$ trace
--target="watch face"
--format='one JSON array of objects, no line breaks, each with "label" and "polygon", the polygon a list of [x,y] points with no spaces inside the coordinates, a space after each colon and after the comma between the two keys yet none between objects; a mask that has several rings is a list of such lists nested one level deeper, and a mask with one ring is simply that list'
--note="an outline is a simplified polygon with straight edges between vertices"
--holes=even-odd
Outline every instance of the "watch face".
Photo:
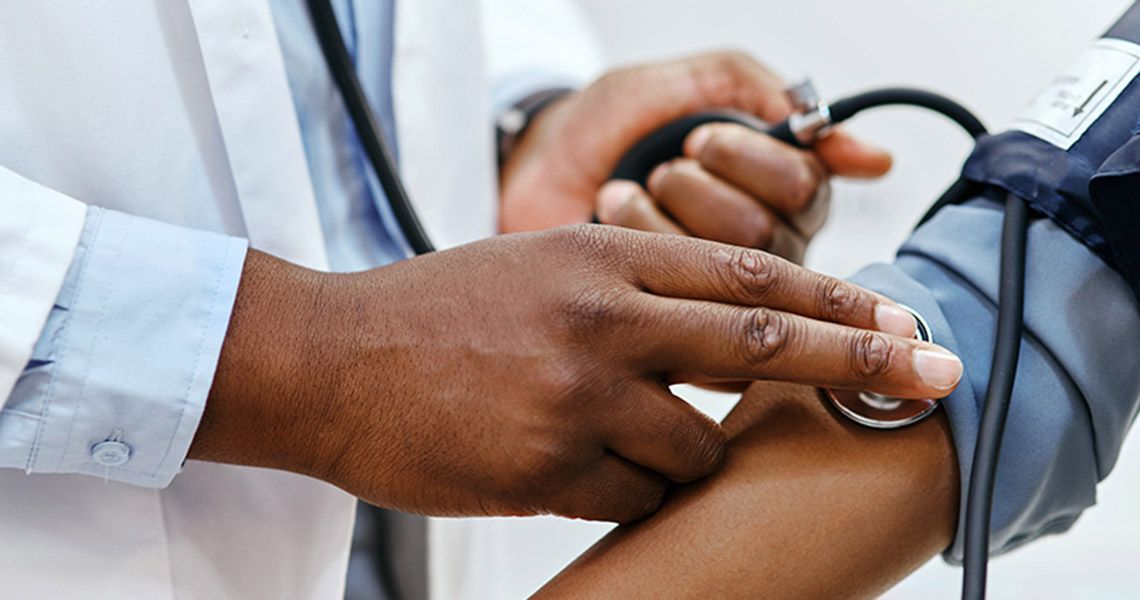
[{"label": "watch face", "polygon": [[[893,398],[872,392],[854,390],[824,389],[823,392],[833,407],[847,418],[863,426],[880,429],[893,429],[919,422],[931,414],[939,406],[939,399],[921,399],[917,400]],[[933,338],[929,325],[917,312],[909,307],[900,305],[914,316],[916,323],[915,338],[921,341],[933,342]]]}]

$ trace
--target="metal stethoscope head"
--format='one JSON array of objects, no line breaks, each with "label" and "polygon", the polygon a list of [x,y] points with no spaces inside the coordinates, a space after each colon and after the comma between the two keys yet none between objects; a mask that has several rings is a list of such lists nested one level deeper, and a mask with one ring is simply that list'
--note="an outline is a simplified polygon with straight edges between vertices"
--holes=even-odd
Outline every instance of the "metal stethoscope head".
[{"label": "metal stethoscope head", "polygon": [[[845,417],[863,426],[878,429],[895,429],[916,423],[926,418],[936,410],[940,403],[938,399],[900,399],[866,391],[831,389],[824,389],[823,393],[835,409]],[[904,305],[899,305],[911,313],[916,322],[915,340],[933,343],[933,335],[927,322],[914,310]]]}]

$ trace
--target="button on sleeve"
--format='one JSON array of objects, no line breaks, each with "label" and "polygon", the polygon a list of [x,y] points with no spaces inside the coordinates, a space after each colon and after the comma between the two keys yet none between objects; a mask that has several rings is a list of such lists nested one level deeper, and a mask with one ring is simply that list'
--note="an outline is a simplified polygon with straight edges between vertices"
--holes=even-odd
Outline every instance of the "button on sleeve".
[{"label": "button on sleeve", "polygon": [[21,468],[30,473],[82,473],[148,487],[165,487],[181,468],[202,414],[234,302],[246,250],[244,240],[91,207],[75,258],[29,363],[0,414],[0,466]]}]

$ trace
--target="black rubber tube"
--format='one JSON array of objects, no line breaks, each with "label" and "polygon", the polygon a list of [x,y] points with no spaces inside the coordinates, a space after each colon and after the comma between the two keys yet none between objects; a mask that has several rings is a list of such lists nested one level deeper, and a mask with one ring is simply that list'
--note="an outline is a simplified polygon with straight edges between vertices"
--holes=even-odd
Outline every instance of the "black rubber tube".
[{"label": "black rubber tube", "polygon": [[395,217],[408,244],[417,255],[434,251],[434,247],[420,222],[408,195],[398,175],[394,155],[389,147],[379,122],[373,113],[355,71],[355,67],[341,34],[334,10],[328,0],[308,0],[308,7],[326,63],[340,92],[361,144],[368,159],[380,182]]},{"label": "black rubber tube", "polygon": [[1007,199],[1002,233],[997,329],[990,376],[973,458],[966,512],[962,598],[966,600],[981,600],[985,599],[989,552],[991,514],[997,467],[1017,369],[1023,323],[1023,314],[1028,208],[1022,199],[1011,193]]},{"label": "black rubber tube", "polygon": [[644,186],[648,177],[657,166],[679,157],[683,156],[683,144],[689,133],[702,125],[715,122],[739,124],[757,131],[772,134],[766,124],[752,116],[726,111],[708,111],[679,118],[655,130],[639,140],[624,154],[611,174],[609,179],[620,179],[634,181]]},{"label": "black rubber tube", "polygon": [[[966,108],[957,102],[947,97],[920,89],[904,88],[885,88],[857,94],[837,101],[830,106],[833,122],[841,122],[866,109],[891,105],[920,107],[934,111],[954,121],[975,139],[987,133],[984,124]],[[965,179],[958,179],[937,200],[927,211],[917,224],[921,226],[947,205],[960,203],[979,194],[982,189],[981,185]]]},{"label": "black rubber tube", "polygon": [[[796,138],[787,120],[769,127],[753,117],[736,112],[722,111],[708,111],[680,118],[659,128],[640,140],[625,153],[611,174],[611,179],[625,179],[643,184],[656,166],[683,155],[683,142],[691,131],[702,125],[713,122],[726,122],[740,124],[771,136],[796,147],[805,148]],[[959,125],[974,139],[986,133],[985,125],[966,108],[952,99],[925,90],[908,88],[886,88],[860,93],[837,101],[830,105],[831,124],[838,124],[867,109],[889,106],[908,106],[925,108],[943,115]],[[951,201],[964,199],[957,195],[949,197],[945,194],[928,212],[928,217]],[[947,193],[973,191],[952,187]]]},{"label": "black rubber tube", "polygon": [[975,138],[987,132],[979,119],[958,102],[936,93],[914,88],[884,88],[861,93],[836,101],[829,106],[833,123],[839,123],[866,109],[892,105],[911,106],[925,108],[941,114],[954,121]]}]

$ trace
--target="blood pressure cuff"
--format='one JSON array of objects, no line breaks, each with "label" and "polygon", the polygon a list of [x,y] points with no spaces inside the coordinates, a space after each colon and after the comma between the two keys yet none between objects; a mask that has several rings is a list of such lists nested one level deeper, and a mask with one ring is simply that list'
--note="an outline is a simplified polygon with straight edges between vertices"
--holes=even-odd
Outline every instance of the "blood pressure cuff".
[{"label": "blood pressure cuff", "polygon": [[963,168],[963,178],[1020,196],[1037,212],[1048,217],[1120,273],[1140,301],[1140,77],[1140,2],[1137,3],[1076,61],[1071,69],[1048,86],[1014,123],[1013,130],[981,138]]}]

